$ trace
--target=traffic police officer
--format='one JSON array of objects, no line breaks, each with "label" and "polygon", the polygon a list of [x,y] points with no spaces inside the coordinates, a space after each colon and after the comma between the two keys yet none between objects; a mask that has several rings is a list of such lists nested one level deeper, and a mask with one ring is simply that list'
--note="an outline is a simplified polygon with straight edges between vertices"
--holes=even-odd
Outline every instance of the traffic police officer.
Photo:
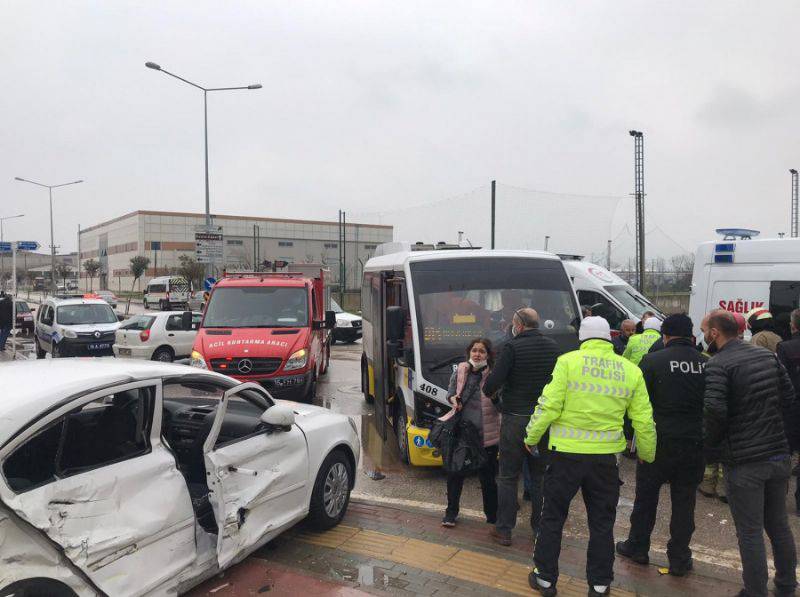
[{"label": "traffic police officer", "polygon": [[623,354],[624,357],[631,361],[634,365],[638,365],[642,359],[648,352],[652,346],[661,336],[660,330],[662,321],[654,316],[648,318],[643,325],[643,332],[640,334],[635,334],[630,338]]},{"label": "traffic police officer", "polygon": [[652,463],[655,453],[656,435],[651,406],[641,371],[629,361],[614,353],[608,321],[600,317],[589,317],[582,320],[579,335],[581,347],[558,358],[551,381],[544,389],[528,426],[525,444],[531,452],[549,427],[550,465],[545,477],[544,506],[534,552],[534,569],[529,576],[529,585],[547,597],[556,595],[561,535],[573,496],[581,489],[587,512],[590,535],[587,554],[587,577],[590,595],[607,595],[613,578],[614,548],[613,532],[620,484],[616,455],[624,450],[623,417],[627,413],[637,434],[639,459]]},{"label": "traffic police officer", "polygon": [[667,317],[661,325],[665,349],[645,355],[640,365],[653,409],[658,435],[656,458],[652,464],[640,463],[637,468],[636,481],[636,493],[628,539],[617,544],[616,552],[641,564],[648,564],[651,533],[655,524],[660,488],[665,483],[669,483],[672,507],[669,541],[667,547],[670,574],[683,577],[692,567],[691,551],[688,546],[694,530],[694,515],[697,489],[703,477],[704,464],[702,446],[704,370],[707,357],[696,350],[692,330],[692,321],[687,315],[679,314]]}]

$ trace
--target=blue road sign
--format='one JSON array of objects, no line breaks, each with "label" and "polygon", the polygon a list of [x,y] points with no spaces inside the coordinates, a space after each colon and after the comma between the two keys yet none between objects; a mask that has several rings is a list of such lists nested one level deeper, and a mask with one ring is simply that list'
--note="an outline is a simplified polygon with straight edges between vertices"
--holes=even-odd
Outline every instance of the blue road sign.
[{"label": "blue road sign", "polygon": [[0,253],[4,253],[11,252],[12,248],[11,247],[11,243],[9,242],[0,242]]},{"label": "blue road sign", "polygon": [[40,246],[39,242],[33,241],[17,241],[17,250],[24,251],[33,251],[37,250]]},{"label": "blue road sign", "polygon": [[204,280],[204,286],[205,290],[210,291],[216,282],[217,280],[213,277],[209,277]]}]

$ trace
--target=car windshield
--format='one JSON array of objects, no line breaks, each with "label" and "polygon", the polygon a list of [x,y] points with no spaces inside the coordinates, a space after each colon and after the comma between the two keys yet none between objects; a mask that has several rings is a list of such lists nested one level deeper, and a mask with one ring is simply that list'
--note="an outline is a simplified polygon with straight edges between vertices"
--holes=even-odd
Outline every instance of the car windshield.
[{"label": "car windshield", "polygon": [[331,306],[331,310],[338,314],[339,313],[343,313],[344,311],[335,300],[331,299],[330,302]]},{"label": "car windshield", "polygon": [[452,259],[414,263],[411,267],[420,336],[421,362],[427,373],[449,375],[451,363],[464,359],[464,351],[469,340],[476,337],[486,337],[493,341],[496,353],[511,336],[511,321],[515,312],[520,308],[533,307],[539,312],[541,332],[554,338],[562,350],[571,350],[577,346],[578,311],[569,281],[560,263],[550,260],[527,258],[483,258],[479,259]]},{"label": "car windshield", "polygon": [[75,305],[66,305],[57,307],[57,322],[62,325],[100,324],[117,323],[117,318],[110,306],[106,304],[77,304]]},{"label": "car windshield", "polygon": [[203,324],[204,328],[288,327],[303,327],[308,325],[308,291],[303,287],[275,287],[252,286],[248,287],[230,287],[216,288],[207,307]]},{"label": "car windshield", "polygon": [[129,330],[142,331],[150,328],[155,320],[155,316],[138,315],[121,324],[119,329],[124,330]]},{"label": "car windshield", "polygon": [[16,309],[17,313],[27,313],[31,312],[31,310],[29,306],[26,302],[22,301],[17,301],[16,304]]},{"label": "car windshield", "polygon": [[628,285],[610,285],[604,287],[614,298],[636,317],[640,319],[645,312],[651,311],[663,320],[666,316],[652,303]]}]

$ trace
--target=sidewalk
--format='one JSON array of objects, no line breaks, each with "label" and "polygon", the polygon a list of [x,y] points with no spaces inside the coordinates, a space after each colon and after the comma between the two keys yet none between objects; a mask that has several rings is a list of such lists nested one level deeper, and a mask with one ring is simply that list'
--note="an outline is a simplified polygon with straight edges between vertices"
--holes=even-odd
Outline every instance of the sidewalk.
[{"label": "sidewalk", "polygon": [[[268,589],[273,595],[319,594],[324,595],[354,595],[363,592],[371,594],[455,596],[500,595],[535,595],[528,585],[532,540],[531,531],[518,528],[510,548],[496,546],[488,536],[489,526],[478,520],[462,518],[454,530],[440,527],[440,517],[426,511],[359,500],[352,502],[342,525],[320,534],[300,526],[269,544],[240,566],[198,588],[191,595],[245,595],[258,593],[260,588],[244,581],[258,561],[269,578],[281,578]],[[707,597],[734,595],[741,589],[738,570],[697,563],[694,573],[682,579],[659,573],[657,565],[641,566],[616,558],[613,596],[620,597],[639,595],[657,596],[696,595]],[[586,596],[585,570],[585,541],[564,539],[560,562],[559,596]],[[306,590],[306,584],[313,581],[325,583],[317,589]]]}]

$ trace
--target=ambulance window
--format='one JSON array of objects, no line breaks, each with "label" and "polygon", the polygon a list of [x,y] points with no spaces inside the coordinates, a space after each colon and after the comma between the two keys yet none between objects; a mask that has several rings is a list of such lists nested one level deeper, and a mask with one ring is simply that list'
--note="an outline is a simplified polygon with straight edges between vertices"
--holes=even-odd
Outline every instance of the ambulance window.
[{"label": "ambulance window", "polygon": [[578,290],[577,293],[580,304],[592,307],[592,315],[602,317],[606,319],[612,329],[618,329],[622,322],[627,316],[615,306],[603,295],[594,291]]},{"label": "ambulance window", "polygon": [[775,332],[787,340],[791,336],[789,323],[791,311],[800,306],[800,282],[796,281],[776,281],[771,283],[770,288],[770,300],[769,309],[773,316],[775,324]]}]

